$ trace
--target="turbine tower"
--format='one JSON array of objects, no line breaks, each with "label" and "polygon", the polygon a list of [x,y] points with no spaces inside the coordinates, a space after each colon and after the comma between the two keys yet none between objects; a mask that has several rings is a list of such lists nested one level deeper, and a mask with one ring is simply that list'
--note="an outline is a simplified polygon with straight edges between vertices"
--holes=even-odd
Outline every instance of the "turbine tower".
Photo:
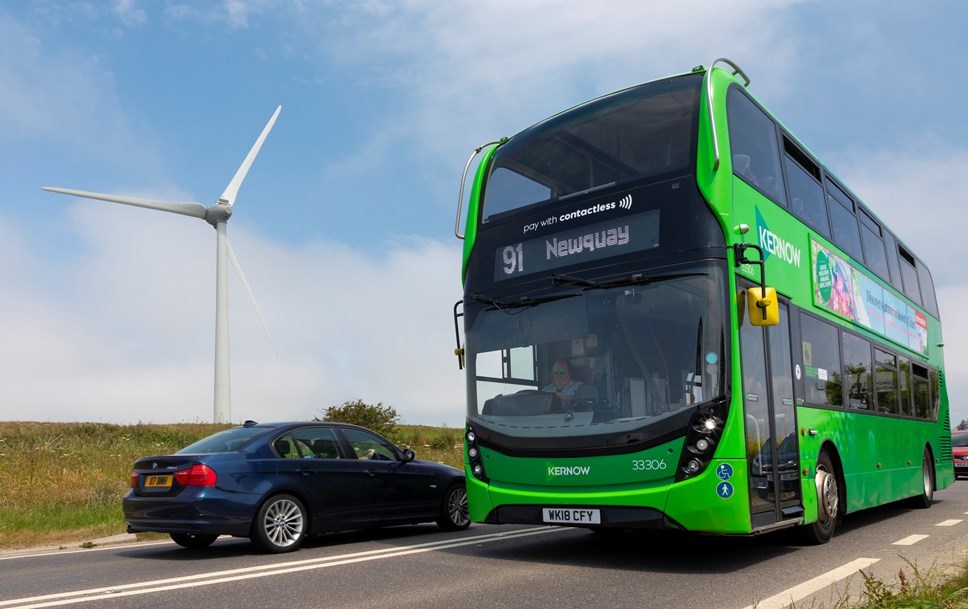
[{"label": "turbine tower", "polygon": [[214,405],[214,423],[228,423],[231,419],[231,409],[229,359],[228,296],[227,260],[231,262],[254,306],[257,314],[271,344],[272,340],[257,304],[227,237],[227,223],[232,214],[234,202],[244,179],[282,108],[278,106],[233,178],[217,201],[209,207],[193,202],[172,202],[51,187],[42,187],[47,191],[170,212],[202,219],[213,226],[217,233],[216,280],[216,319]]}]

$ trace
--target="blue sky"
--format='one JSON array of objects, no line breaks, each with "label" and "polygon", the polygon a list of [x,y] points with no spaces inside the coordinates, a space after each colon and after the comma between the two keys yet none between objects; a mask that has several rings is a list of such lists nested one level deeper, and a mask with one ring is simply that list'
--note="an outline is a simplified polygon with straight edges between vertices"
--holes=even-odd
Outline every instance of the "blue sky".
[{"label": "blue sky", "polygon": [[592,97],[729,56],[751,76],[751,91],[840,176],[932,268],[943,317],[948,386],[955,421],[968,417],[968,325],[959,310],[968,299],[968,279],[963,271],[964,197],[958,178],[968,162],[964,25],[968,8],[963,2],[705,2],[397,1],[323,2],[274,0],[63,2],[25,0],[0,5],[0,420],[207,422],[212,416],[215,232],[196,219],[42,192],[45,185],[211,204],[219,196],[277,105],[284,108],[237,198],[229,233],[280,353],[275,356],[238,282],[231,280],[232,420],[309,419],[327,406],[358,398],[393,405],[406,423],[463,425],[464,379],[455,364],[451,307],[460,296],[460,244],[452,235],[461,170],[471,149]]}]

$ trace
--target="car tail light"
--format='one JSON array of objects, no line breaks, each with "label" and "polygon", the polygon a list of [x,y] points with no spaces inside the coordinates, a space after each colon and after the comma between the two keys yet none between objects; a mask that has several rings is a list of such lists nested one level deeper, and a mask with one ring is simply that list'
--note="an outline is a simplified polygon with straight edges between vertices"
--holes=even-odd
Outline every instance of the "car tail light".
[{"label": "car tail light", "polygon": [[197,464],[188,469],[181,470],[175,472],[175,478],[180,485],[187,486],[202,486],[206,487],[215,486],[217,481],[217,475],[215,471],[203,464]]},{"label": "car tail light", "polygon": [[137,488],[137,485],[139,480],[139,476],[136,472],[132,471],[131,473],[130,480],[130,484],[131,488]]}]

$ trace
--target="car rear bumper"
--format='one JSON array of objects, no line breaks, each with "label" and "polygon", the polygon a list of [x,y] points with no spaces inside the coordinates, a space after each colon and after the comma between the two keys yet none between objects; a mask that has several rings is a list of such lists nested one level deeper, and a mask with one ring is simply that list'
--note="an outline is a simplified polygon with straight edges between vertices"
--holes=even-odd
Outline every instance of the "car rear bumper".
[{"label": "car rear bumper", "polygon": [[230,494],[210,491],[204,495],[165,497],[138,496],[130,493],[123,498],[122,507],[129,532],[187,533],[205,535],[227,535],[247,537],[250,533],[252,521],[258,508],[260,496],[236,493]]}]

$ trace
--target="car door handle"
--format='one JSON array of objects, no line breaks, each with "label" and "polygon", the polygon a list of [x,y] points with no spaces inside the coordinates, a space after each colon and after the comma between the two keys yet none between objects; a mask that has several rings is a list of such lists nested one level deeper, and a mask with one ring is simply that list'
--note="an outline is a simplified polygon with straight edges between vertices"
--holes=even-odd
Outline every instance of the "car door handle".
[{"label": "car door handle", "polygon": [[369,476],[374,477],[377,475],[377,471],[373,469],[370,469],[366,470],[366,472]]},{"label": "car door handle", "polygon": [[301,468],[297,469],[297,473],[299,473],[303,475],[304,476],[308,476],[314,474],[314,470],[310,468]]}]

